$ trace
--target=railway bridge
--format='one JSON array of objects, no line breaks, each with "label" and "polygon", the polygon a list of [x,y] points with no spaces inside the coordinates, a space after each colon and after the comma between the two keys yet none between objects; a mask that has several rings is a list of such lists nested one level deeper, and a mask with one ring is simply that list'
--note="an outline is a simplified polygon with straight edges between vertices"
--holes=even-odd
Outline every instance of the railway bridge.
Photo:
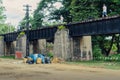
[{"label": "railway bridge", "polygon": [[[29,42],[30,40],[29,46],[30,50],[30,54],[33,53],[47,53],[47,51],[50,52],[55,53],[53,54],[57,57],[61,57],[67,60],[69,59],[73,59],[88,60],[92,59],[92,49],[91,36],[94,35],[112,34],[119,34],[120,32],[120,16],[115,16],[111,17],[101,18],[98,19],[90,20],[79,22],[72,23],[66,24],[63,25],[66,27],[66,30],[61,30],[63,31],[58,30],[58,28],[56,28],[60,25],[57,25],[40,29],[32,30],[29,31]],[[13,55],[17,52],[15,51],[20,51],[23,58],[26,54],[26,37],[25,35],[18,39],[18,36],[20,32],[11,32],[13,33],[9,33],[1,35],[2,37],[0,41],[1,48],[0,49],[1,53],[0,55]],[[25,33],[26,35],[26,31],[24,31]]]}]

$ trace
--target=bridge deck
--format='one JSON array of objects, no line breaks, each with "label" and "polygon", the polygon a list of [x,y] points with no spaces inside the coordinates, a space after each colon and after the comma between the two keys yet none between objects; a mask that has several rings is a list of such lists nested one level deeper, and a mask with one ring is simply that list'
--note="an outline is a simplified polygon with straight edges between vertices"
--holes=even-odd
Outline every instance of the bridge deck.
[{"label": "bridge deck", "polygon": [[[72,23],[65,25],[69,30],[69,35],[73,37],[75,36],[79,36],[92,35],[107,34],[120,33],[120,16],[113,16],[115,17],[101,18],[100,18],[96,20],[90,20],[81,22],[73,23]],[[41,39],[45,39],[54,38],[54,35],[57,30],[57,27],[55,26],[53,27],[40,29],[34,30],[30,30],[29,39],[30,40]],[[13,41],[15,41],[18,35],[18,33],[16,32],[12,33],[9,33],[4,35],[4,41],[8,42]]]}]

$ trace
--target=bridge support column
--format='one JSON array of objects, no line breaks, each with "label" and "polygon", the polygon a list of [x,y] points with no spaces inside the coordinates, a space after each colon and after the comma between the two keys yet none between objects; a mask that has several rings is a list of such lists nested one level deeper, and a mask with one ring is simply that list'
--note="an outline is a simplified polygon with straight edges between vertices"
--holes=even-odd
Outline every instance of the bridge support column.
[{"label": "bridge support column", "polygon": [[[21,58],[26,56],[26,35],[23,35],[23,36],[17,39],[16,45],[16,49],[15,54],[20,53],[21,55],[19,58]],[[18,58],[17,55],[16,54],[16,58]]]},{"label": "bridge support column", "polygon": [[64,30],[57,30],[57,32],[55,34],[54,47],[53,52],[55,57],[57,57],[61,58],[65,60],[70,60],[71,59],[70,46],[69,33],[70,32],[66,29],[62,29]]},{"label": "bridge support column", "polygon": [[14,42],[5,42],[4,45],[4,55],[6,56],[15,55],[16,43],[16,41],[12,41]]},{"label": "bridge support column", "polygon": [[91,36],[85,36],[81,37],[72,37],[70,40],[70,44],[71,50],[70,50],[72,54],[72,59],[73,61],[86,60],[92,60],[92,51],[91,40]]},{"label": "bridge support column", "polygon": [[46,39],[39,39],[38,41],[40,53],[45,54],[46,52],[46,43],[47,45]]},{"label": "bridge support column", "polygon": [[5,51],[4,53],[4,48],[5,46],[4,45],[5,41],[4,43],[4,39],[1,35],[0,40],[0,56],[4,56]]},{"label": "bridge support column", "polygon": [[75,61],[81,60],[81,54],[80,45],[80,41],[81,37],[72,37],[71,40],[70,45],[71,43],[71,48],[72,56],[72,60]]},{"label": "bridge support column", "polygon": [[30,51],[29,51],[31,55],[33,52],[33,41],[30,41],[29,48]]},{"label": "bridge support column", "polygon": [[34,40],[32,41],[33,47],[33,52],[34,54],[39,53],[40,53],[39,42],[39,40]]},{"label": "bridge support column", "polygon": [[92,58],[92,47],[91,40],[91,36],[83,36],[80,40],[80,44],[81,56],[81,60],[92,60],[93,56]]}]

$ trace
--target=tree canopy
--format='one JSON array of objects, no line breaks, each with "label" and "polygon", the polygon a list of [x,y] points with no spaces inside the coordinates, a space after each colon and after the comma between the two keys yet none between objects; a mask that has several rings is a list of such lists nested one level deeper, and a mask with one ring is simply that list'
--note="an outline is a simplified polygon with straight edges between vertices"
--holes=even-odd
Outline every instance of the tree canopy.
[{"label": "tree canopy", "polygon": [[[31,20],[32,28],[35,29],[43,27],[43,25],[47,25],[51,22],[49,21],[54,21],[51,23],[57,22],[59,25],[60,16],[64,17],[63,18],[63,22],[69,23],[72,22],[79,22],[84,20],[100,18],[102,17],[102,7],[104,3],[107,7],[107,12],[108,16],[111,16],[120,14],[120,7],[119,9],[120,4],[120,0],[41,0],[40,3],[39,3],[37,8],[34,12],[33,18]],[[93,47],[97,45],[94,45],[95,44],[97,43],[98,45],[97,47],[101,48],[101,52],[106,55],[108,56],[110,52],[111,49],[113,49],[113,43],[115,47],[115,45],[116,45],[118,49],[115,50],[119,50],[118,53],[120,53],[120,48],[119,39],[118,41],[119,36],[116,36],[115,34],[113,35],[108,35],[110,36],[113,38],[108,40],[105,38],[109,36],[107,35],[97,36],[98,37],[94,36],[91,38],[93,38],[92,40],[93,42]],[[58,9],[53,5],[57,2],[61,3],[62,6]],[[23,21],[22,23],[24,23]]]},{"label": "tree canopy", "polygon": [[5,23],[6,17],[4,14],[5,9],[3,5],[2,4],[2,0],[0,0],[0,34],[3,34],[11,32],[15,30],[14,26],[13,26],[10,24]]}]

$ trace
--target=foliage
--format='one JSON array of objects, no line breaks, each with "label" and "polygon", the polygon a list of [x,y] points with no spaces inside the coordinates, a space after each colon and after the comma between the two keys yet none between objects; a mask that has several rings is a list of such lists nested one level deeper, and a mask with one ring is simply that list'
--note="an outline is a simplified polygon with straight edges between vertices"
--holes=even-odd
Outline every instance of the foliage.
[{"label": "foliage", "polygon": [[94,46],[98,45],[100,47],[97,47],[101,49],[101,53],[106,56],[108,56],[110,52],[112,49],[113,43],[114,45],[115,35],[111,35],[112,39],[106,39],[107,36],[110,36],[108,35],[103,35],[99,36],[92,36],[92,42],[93,44],[92,45],[94,50]]},{"label": "foliage", "polygon": [[51,14],[53,17],[51,19],[59,20],[61,15],[63,16],[63,22],[69,23],[72,22],[72,17],[70,13],[70,5],[72,0],[61,0],[61,2],[63,6],[59,9],[58,9],[51,13]]},{"label": "foliage", "polygon": [[99,57],[97,56],[102,57],[104,56],[101,54],[101,50],[98,45],[93,46],[94,49],[93,50],[93,57]]},{"label": "foliage", "polygon": [[[34,22],[33,22],[33,25],[35,28],[40,28],[40,27],[43,27],[42,25],[43,25],[44,22],[46,22],[46,20],[49,20],[49,17],[52,17],[49,15],[50,12],[52,12],[57,8],[54,7],[54,4],[57,0],[41,0],[40,3],[38,5],[37,9],[34,11],[34,15],[33,16],[34,17]],[[49,16],[48,15],[49,15]]]},{"label": "foliage", "polygon": [[53,56],[53,53],[49,52],[48,54],[47,52],[47,56],[51,58],[53,58],[54,54]]},{"label": "foliage", "polygon": [[25,35],[25,32],[21,31],[23,32],[20,32],[17,38],[19,38]]},{"label": "foliage", "polygon": [[10,33],[11,32],[15,31],[15,27],[13,25],[9,24],[1,24],[0,27],[0,34]]},{"label": "foliage", "polygon": [[114,44],[113,43],[112,48],[111,50],[115,52],[118,50],[117,46]]},{"label": "foliage", "polygon": [[15,30],[14,26],[10,24],[7,24],[5,23],[6,17],[4,14],[5,9],[2,4],[2,0],[0,0],[0,34],[3,34],[11,32]]},{"label": "foliage", "polygon": [[[26,22],[26,17],[24,17],[20,22],[19,24],[20,28],[19,30],[26,30],[27,26],[26,27],[27,20]],[[34,29],[33,24],[34,22],[33,17],[30,16],[29,19],[29,29]]]},{"label": "foliage", "polygon": [[0,0],[0,27],[2,23],[3,24],[5,22],[6,16],[3,14],[5,9],[2,5],[2,0]]},{"label": "foliage", "polygon": [[96,8],[96,3],[93,2],[95,1],[87,0],[72,0],[70,7],[70,12],[72,16],[72,21],[76,22],[77,21],[81,21],[91,18],[98,18],[99,14],[98,16],[98,10]]},{"label": "foliage", "polygon": [[100,56],[94,57],[95,62],[96,61],[105,61],[112,62],[116,61],[114,62],[120,61],[120,54],[113,54],[106,57],[104,56]]},{"label": "foliage", "polygon": [[[44,25],[49,25],[49,24],[45,22],[48,22],[49,20],[53,20],[56,21],[56,22],[60,20],[60,16],[62,15],[63,17],[63,21],[68,23],[72,22],[76,22],[90,19],[95,19],[101,17],[102,17],[102,8],[103,4],[106,4],[108,11],[107,9],[108,16],[116,15],[120,14],[120,7],[119,9],[120,4],[120,0],[41,0],[41,1],[38,5],[37,9],[34,11],[33,20],[32,18],[32,23],[31,23],[33,28],[31,29],[34,29],[41,28],[44,23],[46,24]],[[101,35],[103,36],[99,35],[101,36],[92,36],[93,47],[93,51],[97,52],[96,45],[96,43],[98,47],[97,48],[101,49],[101,53],[105,55],[105,56],[109,56],[109,54],[111,50],[115,50],[115,45],[117,48],[117,52],[120,53],[120,46],[119,42],[120,42],[118,38],[120,37],[114,35],[110,35],[108,36],[112,36],[112,39],[106,40],[106,38],[108,35]],[[61,8],[57,9],[54,6],[54,5],[57,1],[58,2],[62,3],[63,6]],[[98,55],[98,53],[95,54]],[[114,43],[114,48],[113,46]]]},{"label": "foliage", "polygon": [[15,59],[15,56],[0,56],[0,58],[9,59]]},{"label": "foliage", "polygon": [[87,66],[94,68],[92,67],[97,68],[103,68],[107,69],[120,70],[120,66],[119,68],[120,64],[120,62],[112,62],[98,61],[83,61],[79,62],[66,62],[66,64],[73,65],[79,65],[86,66],[89,67]]},{"label": "foliage", "polygon": [[62,30],[66,28],[66,27],[62,25],[61,25],[57,27],[59,28],[57,29]]}]

